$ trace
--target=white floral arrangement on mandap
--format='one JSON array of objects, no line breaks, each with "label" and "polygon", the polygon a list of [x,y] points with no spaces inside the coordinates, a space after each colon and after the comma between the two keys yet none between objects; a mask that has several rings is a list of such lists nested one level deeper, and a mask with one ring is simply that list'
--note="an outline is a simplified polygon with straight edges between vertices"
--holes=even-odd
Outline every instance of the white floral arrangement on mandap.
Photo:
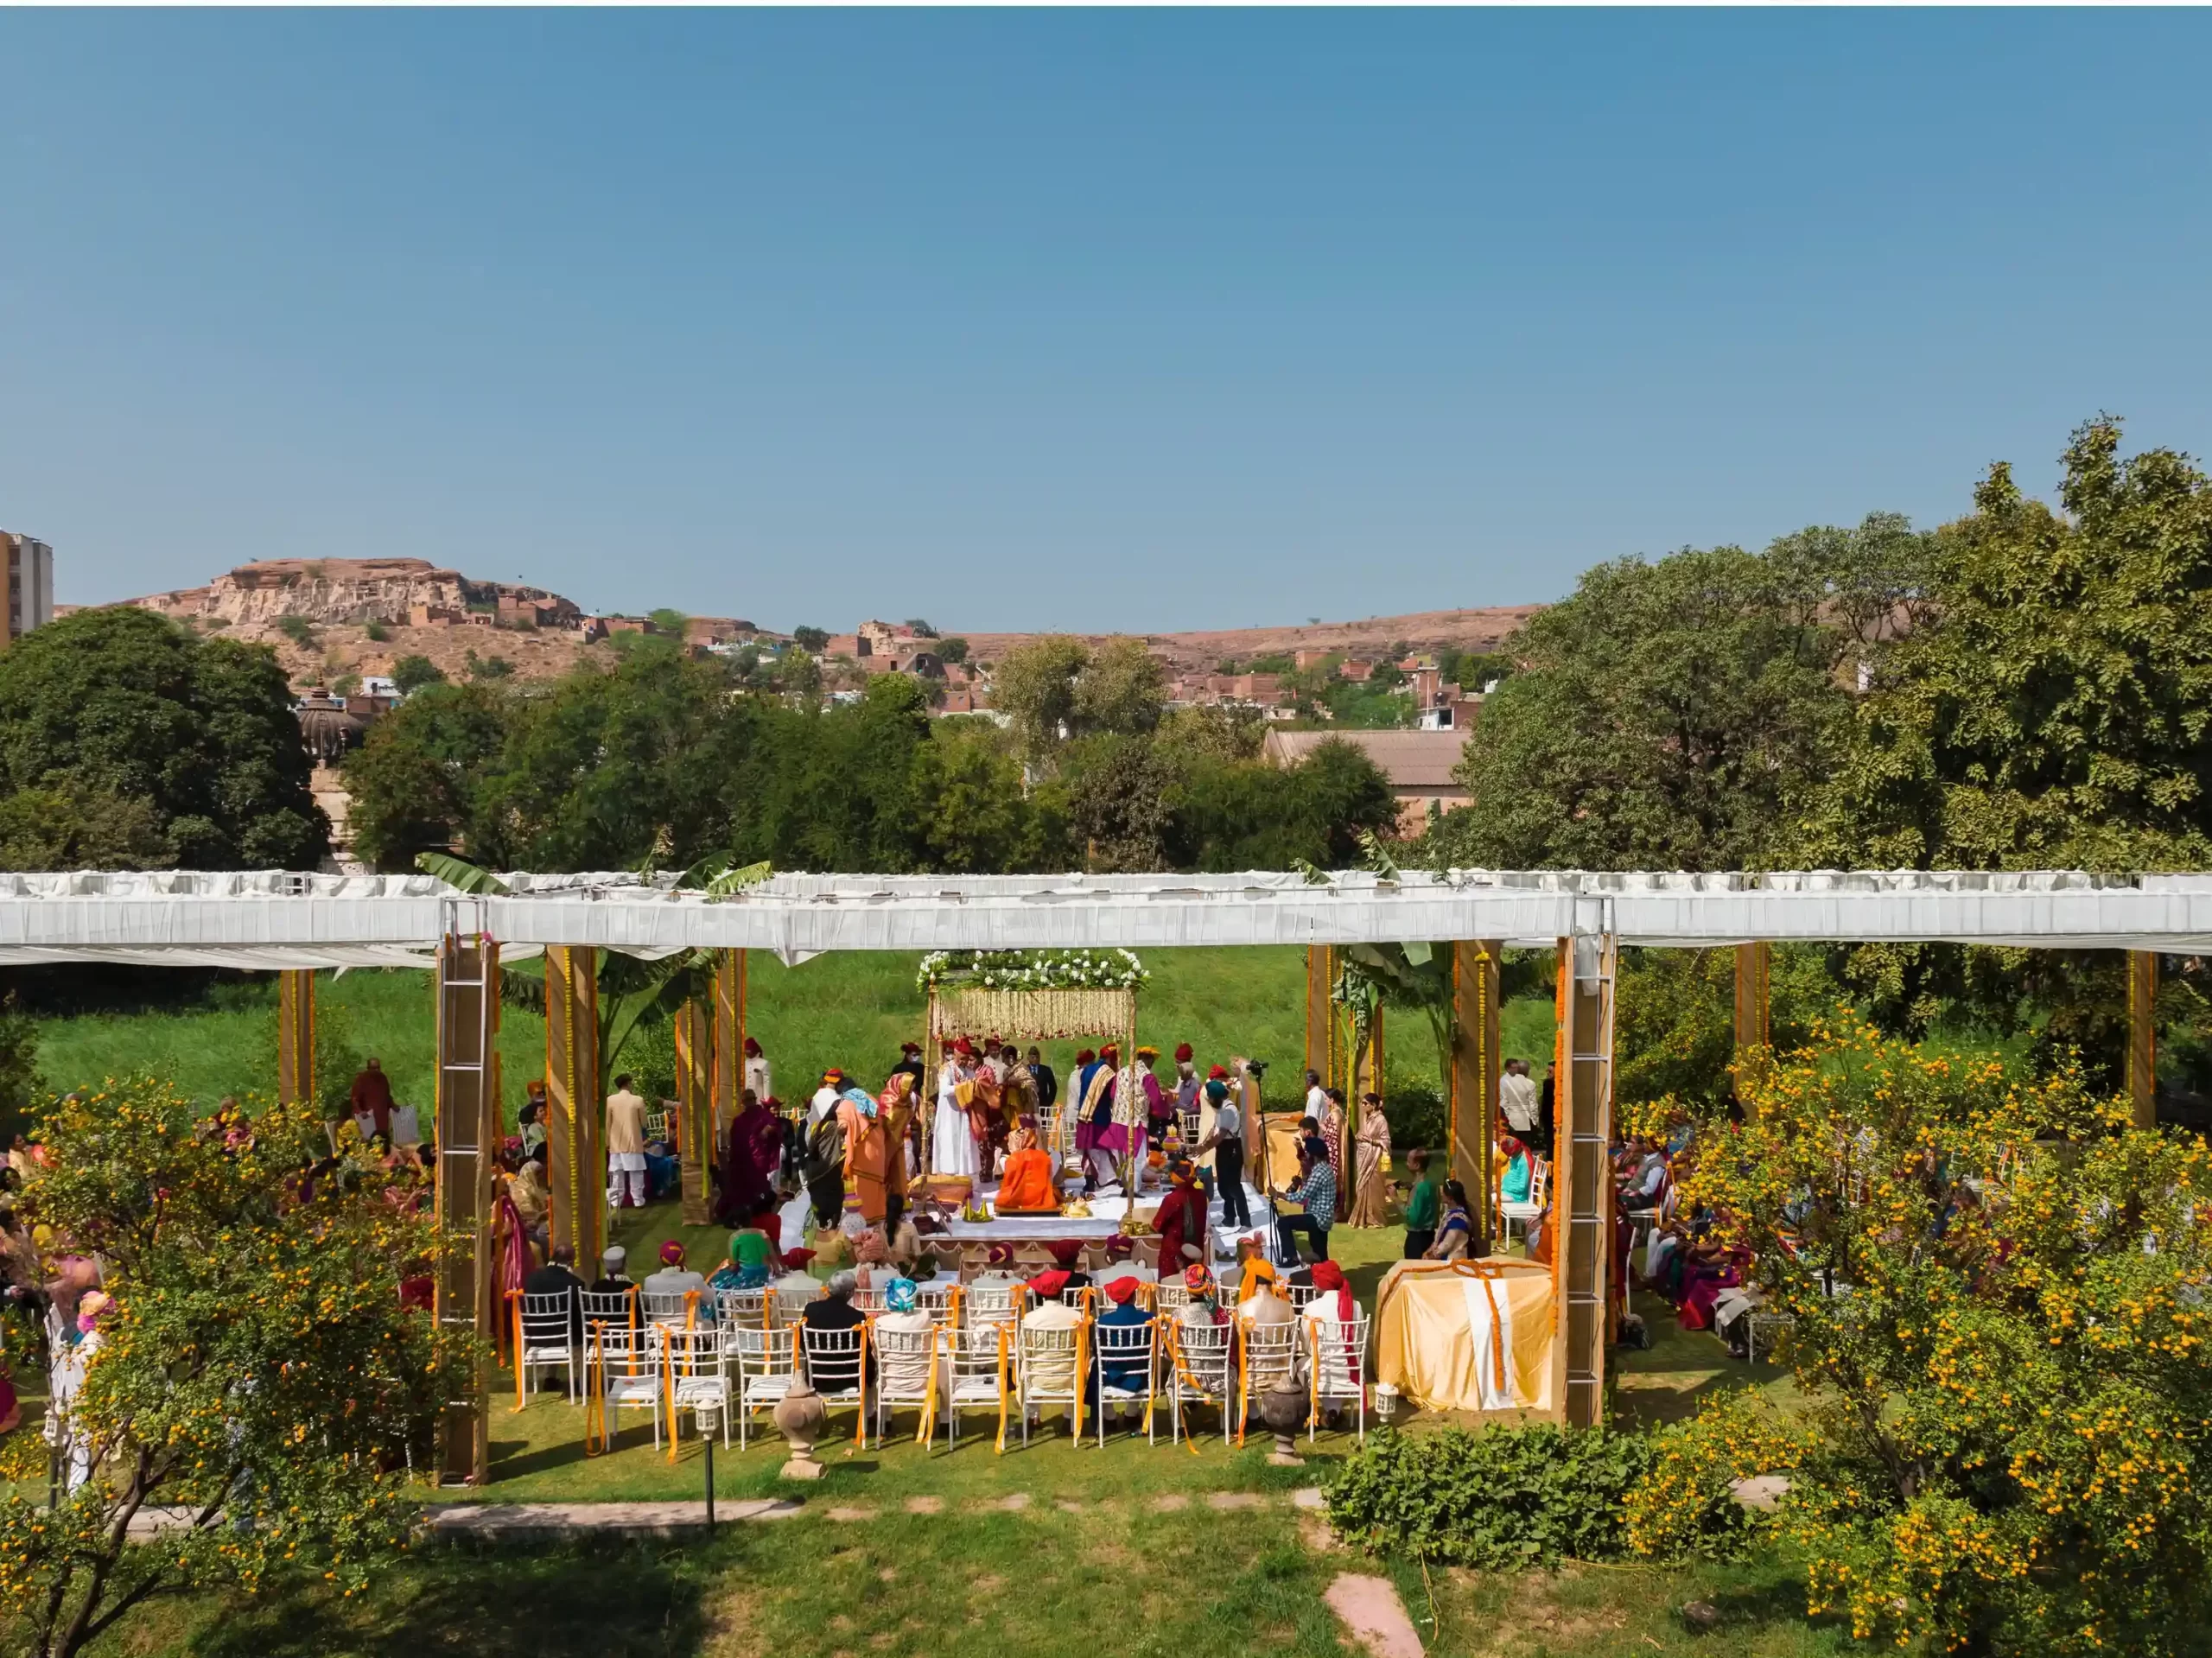
[{"label": "white floral arrangement on mandap", "polygon": [[923,956],[918,975],[917,987],[925,991],[933,985],[955,984],[969,988],[1007,991],[1083,989],[1136,989],[1147,983],[1149,975],[1135,953],[1119,948],[1108,950],[935,951]]}]

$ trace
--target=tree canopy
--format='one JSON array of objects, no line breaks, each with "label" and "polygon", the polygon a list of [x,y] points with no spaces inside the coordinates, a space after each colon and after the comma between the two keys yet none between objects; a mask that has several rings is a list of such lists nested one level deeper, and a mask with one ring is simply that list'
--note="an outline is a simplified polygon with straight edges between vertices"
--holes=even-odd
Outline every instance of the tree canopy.
[{"label": "tree canopy", "polygon": [[33,631],[0,654],[0,784],[16,798],[0,825],[14,867],[174,867],[197,868],[315,868],[327,851],[328,823],[310,794],[311,762],[302,740],[287,682],[272,650],[220,638],[204,639],[151,611],[122,606],[81,612]]}]

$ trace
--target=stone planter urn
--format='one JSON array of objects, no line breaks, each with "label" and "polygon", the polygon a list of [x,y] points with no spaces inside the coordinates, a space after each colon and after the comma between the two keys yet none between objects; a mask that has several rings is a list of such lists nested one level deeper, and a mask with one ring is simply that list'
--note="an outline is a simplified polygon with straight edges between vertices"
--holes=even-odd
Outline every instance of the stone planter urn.
[{"label": "stone planter urn", "polygon": [[826,1407],[804,1376],[799,1376],[778,1403],[772,1414],[775,1426],[785,1439],[791,1455],[779,1471],[783,1478],[816,1480],[823,1477],[824,1468],[811,1454],[826,1418]]},{"label": "stone planter urn", "polygon": [[1294,1434],[1306,1420],[1309,1405],[1308,1393],[1289,1376],[1279,1378],[1259,1399],[1262,1419],[1274,1436],[1274,1447],[1268,1459],[1272,1466],[1303,1466],[1303,1459],[1294,1452]]}]

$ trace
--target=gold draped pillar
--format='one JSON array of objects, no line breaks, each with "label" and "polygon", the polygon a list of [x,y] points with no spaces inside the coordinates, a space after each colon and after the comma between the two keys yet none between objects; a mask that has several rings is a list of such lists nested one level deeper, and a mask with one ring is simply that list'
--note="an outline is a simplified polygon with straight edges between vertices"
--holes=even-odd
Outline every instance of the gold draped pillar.
[{"label": "gold draped pillar", "polygon": [[1494,941],[1462,941],[1452,944],[1452,1074],[1447,1082],[1449,1127],[1446,1174],[1464,1183],[1473,1206],[1470,1218],[1479,1237],[1496,1236],[1491,1174],[1494,1128],[1502,1064],[1500,1048],[1500,973],[1503,945]]},{"label": "gold draped pillar", "polygon": [[679,1128],[680,1182],[683,1222],[688,1225],[706,1225],[710,1218],[711,1204],[709,1173],[715,1150],[712,1081],[715,1062],[712,1022],[709,1011],[696,1001],[687,1001],[677,1009],[674,1020],[675,1079]]},{"label": "gold draped pillar", "polygon": [[1734,952],[1734,1045],[1738,1056],[1750,1049],[1770,1045],[1770,988],[1771,945],[1765,941],[1737,944]]},{"label": "gold draped pillar", "polygon": [[605,1180],[596,994],[596,951],[590,947],[548,946],[544,953],[548,1181],[550,1194],[549,1223],[550,1243],[574,1248],[577,1271],[589,1281],[604,1248]]},{"label": "gold draped pillar", "polygon": [[715,1144],[718,1147],[738,1111],[745,1083],[745,1053],[748,953],[742,950],[724,950],[716,955],[712,1016],[712,1114]]},{"label": "gold draped pillar", "polygon": [[278,976],[277,1100],[283,1104],[315,1099],[315,974],[312,969],[283,970]]},{"label": "gold draped pillar", "polygon": [[[435,1315],[442,1329],[488,1339],[493,1331],[491,1188],[501,1125],[496,1041],[499,1013],[498,943],[484,934],[454,934],[442,940],[438,958],[436,1040],[436,1123],[435,1217],[440,1232],[448,1242],[436,1279]],[[486,1376],[480,1359],[468,1379],[447,1402],[440,1433],[441,1476],[446,1483],[480,1483],[487,1461]]]},{"label": "gold draped pillar", "polygon": [[[1326,945],[1310,945],[1306,953],[1305,1035],[1305,1069],[1319,1074],[1325,1086],[1333,1083],[1333,1057],[1337,1011],[1332,997],[1334,976],[1333,950]],[[1304,1093],[1303,1078],[1297,1091],[1302,1102]]]},{"label": "gold draped pillar", "polygon": [[2157,1125],[2155,1083],[2156,1036],[2155,1028],[2155,1004],[2158,979],[2158,956],[2155,951],[2128,951],[2127,956],[2127,998],[2128,1027],[2125,1072],[2133,1123],[2138,1128],[2154,1128]]}]

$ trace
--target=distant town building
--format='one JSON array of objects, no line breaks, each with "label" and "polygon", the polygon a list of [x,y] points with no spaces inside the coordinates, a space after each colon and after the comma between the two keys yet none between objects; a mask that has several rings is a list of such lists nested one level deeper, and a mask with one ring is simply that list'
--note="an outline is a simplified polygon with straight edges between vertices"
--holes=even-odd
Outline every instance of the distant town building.
[{"label": "distant town building", "polygon": [[4,549],[7,560],[7,597],[4,615],[0,615],[0,647],[53,619],[53,551],[48,544],[26,535],[0,530],[0,549]]},{"label": "distant town building", "polygon": [[1344,741],[1362,749],[1384,774],[1398,803],[1400,834],[1409,837],[1424,832],[1431,815],[1470,804],[1470,797],[1452,774],[1462,756],[1465,738],[1453,731],[1346,730],[1325,732],[1270,730],[1263,740],[1262,757],[1281,766],[1295,765],[1325,741]]}]

